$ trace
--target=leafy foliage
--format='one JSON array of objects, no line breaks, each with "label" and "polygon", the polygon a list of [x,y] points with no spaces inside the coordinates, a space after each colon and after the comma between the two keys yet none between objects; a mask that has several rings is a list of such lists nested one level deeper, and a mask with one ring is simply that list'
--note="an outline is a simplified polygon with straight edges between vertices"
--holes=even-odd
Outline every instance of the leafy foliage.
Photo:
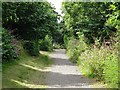
[{"label": "leafy foliage", "polygon": [[[78,31],[82,32],[87,39],[87,43],[89,44],[90,43],[94,43],[94,42],[96,38],[100,40],[101,41],[103,41],[104,38],[109,39],[112,32],[116,32],[116,27],[113,27],[106,25],[105,24],[109,17],[109,14],[113,13],[113,10],[112,10],[108,8],[112,5],[111,4],[110,2],[106,3],[102,2],[72,2],[74,3],[68,2],[63,2],[62,6],[63,10],[63,13],[65,13],[64,17],[63,15],[64,22],[65,20],[65,25],[70,34],[75,36],[77,37],[76,31],[77,33]],[[115,4],[118,11],[119,5],[118,7],[119,3],[120,2],[116,3]],[[117,15],[119,15],[118,13]]]},{"label": "leafy foliage", "polygon": [[69,56],[71,61],[75,63],[77,62],[78,58],[82,52],[83,52],[88,49],[88,47],[86,43],[85,43],[83,39],[85,38],[83,37],[79,38],[79,40],[75,39],[76,38],[71,37],[69,41],[68,39],[67,48],[67,53]]},{"label": "leafy foliage", "polygon": [[[3,18],[2,22],[2,26],[7,29],[17,38],[21,39],[25,41],[24,46],[28,53],[29,51],[30,55],[37,55],[39,54],[39,50],[38,43],[39,39],[44,39],[47,34],[52,37],[55,38],[57,31],[58,33],[57,29],[58,23],[57,24],[58,15],[55,11],[53,7],[52,7],[50,3],[46,2],[13,2],[3,2],[2,7],[2,14]],[[46,40],[45,42],[47,42]]]},{"label": "leafy foliage", "polygon": [[[63,2],[62,5],[63,17],[65,29],[64,42],[67,49],[67,52],[69,56],[71,59],[71,61],[76,62],[84,73],[86,75],[97,78],[98,80],[102,80],[106,83],[112,87],[116,88],[119,84],[120,86],[120,82],[118,79],[118,74],[120,74],[118,71],[118,64],[119,56],[118,51],[120,50],[119,46],[120,40],[120,3],[118,2]],[[103,46],[105,43],[108,43],[107,47]],[[111,44],[111,48],[109,48],[109,43]]]},{"label": "leafy foliage", "polygon": [[39,42],[39,46],[40,50],[48,51],[52,51],[53,49],[52,41],[52,37],[51,37],[47,35],[46,36],[44,40],[40,40]]},{"label": "leafy foliage", "polygon": [[[53,7],[51,7],[51,5],[47,2],[35,2],[37,3],[29,2],[14,2],[16,3],[10,2],[4,2],[2,6],[3,10],[2,15],[3,13],[3,22],[2,20],[3,27],[8,28],[6,29],[14,30],[13,33],[18,34],[22,39],[29,40],[33,39],[44,38],[47,34],[52,35],[53,35],[57,27],[57,13],[55,12]],[[8,8],[9,6],[9,10]],[[7,11],[7,15],[6,13]]]},{"label": "leafy foliage", "polygon": [[36,41],[24,41],[24,46],[23,46],[26,51],[32,56],[37,56],[39,54],[38,45],[35,44],[38,44],[34,42]]},{"label": "leafy foliage", "polygon": [[101,48],[100,50],[96,48],[95,49],[89,50],[87,50],[79,56],[79,58],[78,62],[77,62],[84,74],[89,76],[91,77],[95,77],[99,80],[104,80],[105,82],[106,83],[111,86],[115,88],[118,87],[118,57],[116,53],[117,52],[111,51],[110,51],[107,49]]},{"label": "leafy foliage", "polygon": [[11,35],[8,31],[2,28],[0,28],[2,31],[2,57],[3,61],[11,61],[9,60],[13,59],[17,57],[17,52],[16,54],[15,48],[12,42],[13,37]]}]

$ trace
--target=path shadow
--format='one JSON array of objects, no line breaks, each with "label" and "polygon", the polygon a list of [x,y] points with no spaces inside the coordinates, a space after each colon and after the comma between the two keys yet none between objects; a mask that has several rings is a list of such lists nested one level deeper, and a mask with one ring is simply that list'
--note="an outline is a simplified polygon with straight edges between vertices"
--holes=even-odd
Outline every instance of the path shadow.
[{"label": "path shadow", "polygon": [[81,87],[90,88],[90,86],[95,84],[97,82],[93,80],[91,80],[82,75],[67,74],[63,74],[54,72],[49,72],[49,74],[47,75],[49,75],[47,79],[46,77],[47,82],[46,80],[47,83],[46,84],[51,87],[55,87],[58,88],[56,87],[61,88],[59,87],[63,88],[65,87],[72,88],[70,87],[77,88],[75,87],[80,88]]},{"label": "path shadow", "polygon": [[[89,88],[89,85],[92,85],[97,82],[90,80],[82,75],[70,74],[66,74],[58,73],[50,71],[43,71],[43,72],[38,69],[40,68],[36,69],[32,68],[32,66],[30,67],[22,66],[29,69],[27,70],[34,70],[35,72],[35,73],[33,73],[34,75],[37,71],[37,73],[40,73],[40,77],[41,76],[46,79],[45,80],[46,83],[41,82],[41,80],[36,81],[32,81],[32,82],[24,78],[25,79],[20,80],[17,78],[9,78],[9,82],[10,81],[17,85],[21,86],[20,89],[23,85],[25,89],[26,88],[31,88],[31,86],[36,88],[41,88],[41,85],[47,85],[53,87],[60,88],[63,90],[67,90],[69,89],[63,89],[65,87],[71,88],[71,89],[68,90],[78,90],[80,89],[73,89],[70,87],[71,86],[81,87],[84,86],[88,88]],[[44,90],[48,90],[50,89],[46,89]],[[4,90],[6,88],[2,89]],[[9,87],[12,88],[14,87]],[[39,90],[41,89],[37,89]],[[51,90],[53,90],[52,88]]]},{"label": "path shadow", "polygon": [[[50,58],[54,61],[54,65],[60,65],[58,66],[65,65],[76,66],[76,64],[69,61],[69,59],[65,59],[57,58]],[[56,64],[56,62],[57,62],[57,63]]]},{"label": "path shadow", "polygon": [[[75,68],[77,68],[76,64],[73,63],[68,60],[70,59],[66,56],[65,51],[65,49],[56,49],[55,48],[54,53],[52,53],[50,57],[53,59],[54,63],[55,64],[51,67],[51,71],[49,72],[48,73],[46,77],[47,77],[46,80],[46,84],[50,87],[61,88],[66,87],[70,88],[68,87],[72,88],[71,87],[75,88],[78,87],[80,88],[81,87],[85,87],[89,88],[92,85],[96,83],[96,81],[92,80],[91,80],[88,78],[83,76],[78,69]],[[70,71],[71,70],[73,71]]]}]

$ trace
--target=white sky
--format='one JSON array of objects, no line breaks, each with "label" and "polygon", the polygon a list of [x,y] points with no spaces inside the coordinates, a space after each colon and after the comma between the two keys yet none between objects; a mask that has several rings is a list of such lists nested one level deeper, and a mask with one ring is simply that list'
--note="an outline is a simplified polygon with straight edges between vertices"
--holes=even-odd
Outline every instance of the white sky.
[{"label": "white sky", "polygon": [[60,10],[62,3],[63,0],[47,0],[47,1],[52,3],[55,7],[56,8],[56,12],[58,12],[61,16],[61,10]]}]

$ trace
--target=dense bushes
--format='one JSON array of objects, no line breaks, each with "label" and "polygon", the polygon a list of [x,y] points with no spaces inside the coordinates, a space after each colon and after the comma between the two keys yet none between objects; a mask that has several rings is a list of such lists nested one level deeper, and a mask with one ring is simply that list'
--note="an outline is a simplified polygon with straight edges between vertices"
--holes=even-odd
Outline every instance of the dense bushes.
[{"label": "dense bushes", "polygon": [[43,40],[39,40],[39,49],[45,51],[52,51],[53,49],[52,41],[52,37],[51,37],[47,35],[46,35],[44,39]]},{"label": "dense bushes", "polygon": [[99,49],[95,48],[91,50],[87,50],[80,55],[79,58],[78,62],[77,62],[84,74],[89,76],[91,77],[95,77],[99,80],[104,80],[105,82],[113,87],[119,87],[117,86],[118,84],[118,59],[117,52],[108,50],[109,49],[101,48]]},{"label": "dense bushes", "polygon": [[119,45],[117,42],[115,47],[109,48],[110,47],[105,48],[102,46],[96,44],[94,45],[99,46],[95,48],[91,47],[89,47],[87,46],[84,41],[77,40],[73,38],[72,37],[69,41],[68,39],[67,48],[67,53],[69,56],[71,61],[73,62],[77,62],[77,64],[80,68],[84,74],[90,77],[96,78],[96,79],[101,81],[101,80],[108,84],[109,87],[116,88],[117,88],[119,84],[120,86],[120,81],[118,77],[119,74],[120,76],[120,72],[118,72],[118,68],[119,64],[118,66],[119,54]]},{"label": "dense bushes", "polygon": [[[75,2],[73,3],[69,2],[65,2],[63,3],[62,4],[62,8],[63,14],[64,12],[63,18],[65,29],[64,29],[65,34],[64,37],[65,45],[67,49],[67,52],[71,60],[71,61],[75,62],[79,65],[81,69],[84,73],[86,75],[97,78],[98,80],[102,80],[106,83],[112,87],[117,87],[119,83],[118,82],[118,56],[119,58],[118,52],[120,49],[119,45],[116,44],[120,43],[120,3],[118,2],[98,2],[100,3],[93,2],[89,3]],[[68,38],[68,36],[71,37],[75,37],[73,38]],[[115,43],[117,46],[113,47]]]},{"label": "dense bushes", "polygon": [[[99,49],[95,48],[97,49],[87,50],[83,53],[81,55],[79,58],[78,64],[80,65],[84,65],[83,66],[86,72],[85,73],[93,77],[97,76],[100,80],[101,76],[103,73],[102,74],[104,63],[104,59],[106,58],[107,52],[103,49],[102,48],[99,52]],[[87,69],[89,69],[88,71],[87,73]]]},{"label": "dense bushes", "polygon": [[[118,67],[118,60],[119,60],[117,55],[114,51],[113,53],[110,53],[110,56],[109,54],[105,61],[105,67],[103,71],[104,71],[104,75],[103,76],[106,83],[107,83],[114,88],[117,87],[119,86],[117,85],[120,85],[119,75],[118,77],[119,74],[118,73],[119,68]],[[118,80],[119,80],[119,81],[118,82]]]},{"label": "dense bushes", "polygon": [[85,37],[84,39],[84,35],[80,34],[79,33],[79,38],[76,39],[73,37],[70,38],[70,37],[65,36],[64,39],[67,51],[68,56],[69,56],[71,61],[76,63],[79,67],[82,72],[87,76],[89,77],[96,78],[96,79],[101,81],[101,80],[108,84],[109,87],[113,87],[114,88],[118,87],[120,81],[117,80],[119,80],[118,77],[118,57],[119,51],[118,53],[119,46],[119,42],[113,44],[111,48],[109,48],[109,46],[106,48],[105,49],[103,45],[102,47],[99,41],[100,40],[96,40],[94,45],[92,45],[96,47],[93,47],[89,44],[84,43],[87,41]]},{"label": "dense bushes", "polygon": [[[65,41],[67,45],[67,53],[70,58],[71,61],[74,62],[74,63],[77,62],[78,58],[82,52],[84,52],[88,48],[83,39],[83,37],[81,37],[78,40],[73,37],[69,38],[68,41]],[[67,40],[67,39],[66,40]]]},{"label": "dense bushes", "polygon": [[17,46],[14,44],[17,44],[12,42],[13,40],[13,38],[7,30],[0,28],[2,31],[2,57],[3,61],[8,61],[17,57],[18,53],[17,54],[18,47],[16,50],[14,46]]},{"label": "dense bushes", "polygon": [[78,41],[76,39],[72,38],[68,41],[67,45],[68,45],[67,49],[67,53],[70,58],[70,59],[74,64],[78,59],[79,54],[80,55],[78,48],[77,50],[78,46],[78,43],[75,43]]},{"label": "dense bushes", "polygon": [[24,41],[24,45],[23,45],[25,50],[28,51],[26,52],[33,56],[37,56],[39,54],[39,50],[38,45],[35,41]]},{"label": "dense bushes", "polygon": [[39,50],[48,51],[52,51],[53,49],[52,41],[52,37],[51,37],[47,35],[46,35],[44,39],[39,39],[39,42],[38,42],[34,40],[32,41],[27,41],[29,40],[24,41],[24,48],[29,54],[33,56],[37,56],[39,54]]},{"label": "dense bushes", "polygon": [[118,51],[117,47],[119,46],[112,47],[112,50],[109,49],[111,48],[104,48],[102,45],[100,48],[96,47],[96,48],[89,47],[87,46],[82,38],[82,36],[79,40],[72,38],[69,40],[68,39],[67,48],[67,53],[70,58],[70,59],[72,62],[76,62],[77,64],[85,75],[93,78],[97,78],[96,79],[101,81],[101,80],[108,84],[108,86],[116,88],[117,86],[118,88]]},{"label": "dense bushes", "polygon": [[[47,34],[50,35],[55,38],[57,37],[56,34],[56,33],[60,33],[56,30],[58,29],[58,25],[57,18],[58,20],[58,15],[55,10],[50,3],[46,2],[3,2],[2,5],[2,27],[6,28],[9,31],[11,31],[11,34],[18,38],[22,41],[24,42],[24,47],[30,55],[37,55],[39,51],[38,45],[39,39],[44,39],[45,37]],[[48,41],[51,39],[46,39],[49,38],[50,37],[46,37],[47,38],[42,42],[43,46],[43,48],[41,44],[42,49],[48,50],[51,51],[52,49],[52,45],[51,41]]]},{"label": "dense bushes", "polygon": [[115,46],[114,44],[111,49],[109,47],[105,48],[102,46],[100,46],[99,41],[95,41],[96,48],[90,47],[89,48],[87,44],[86,44],[83,36],[80,36],[79,39],[76,39],[72,37],[68,39],[66,37],[65,41],[66,39],[65,43],[66,42],[67,53],[70,58],[70,59],[72,62],[76,62],[77,64],[85,75],[90,77],[95,78],[98,80],[103,81],[108,84],[108,86],[116,88],[116,86],[117,88],[120,81],[118,82],[119,78],[118,80],[118,59],[119,61],[118,53],[119,55],[118,50],[118,42]]}]

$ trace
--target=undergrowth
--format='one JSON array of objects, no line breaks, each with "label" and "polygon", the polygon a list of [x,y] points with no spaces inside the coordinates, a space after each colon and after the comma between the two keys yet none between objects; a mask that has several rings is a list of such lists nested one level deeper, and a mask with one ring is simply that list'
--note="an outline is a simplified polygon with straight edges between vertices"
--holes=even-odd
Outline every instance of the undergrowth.
[{"label": "undergrowth", "polygon": [[42,70],[46,67],[50,65],[51,63],[52,65],[52,60],[51,60],[45,55],[40,54],[37,56],[31,56],[28,54],[27,54],[25,50],[21,47],[20,55],[19,59],[15,60],[12,61],[8,63],[8,62],[3,63],[2,70],[3,68],[3,76],[2,78],[3,88],[45,88],[46,86],[44,81],[46,72],[40,71]]},{"label": "undergrowth", "polygon": [[67,53],[70,58],[70,61],[75,62],[79,67],[83,74],[89,77],[94,78],[99,81],[101,81],[108,85],[106,87],[114,88],[118,88],[118,85],[120,85],[120,82],[118,77],[120,73],[118,72],[118,68],[119,64],[118,66],[119,54],[118,45],[113,45],[112,49],[108,48],[110,47],[104,48],[103,46],[94,48],[93,47],[89,47],[84,43],[85,42],[81,40],[83,39],[78,39],[80,40],[73,38],[72,38],[67,41]]}]

